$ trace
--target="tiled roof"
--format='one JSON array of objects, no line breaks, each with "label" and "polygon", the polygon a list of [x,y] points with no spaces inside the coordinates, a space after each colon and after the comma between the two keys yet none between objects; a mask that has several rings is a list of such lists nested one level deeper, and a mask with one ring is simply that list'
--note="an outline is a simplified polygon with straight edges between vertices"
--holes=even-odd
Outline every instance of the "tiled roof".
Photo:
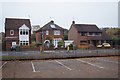
[{"label": "tiled roof", "polygon": [[93,40],[112,40],[110,36],[104,31],[100,30],[96,25],[92,24],[72,24],[73,28],[74,26],[78,32],[99,32],[103,34],[100,36],[92,36],[88,39]]},{"label": "tiled roof", "polygon": [[75,25],[76,30],[79,32],[102,32],[96,25],[92,24],[73,24],[74,27]]},{"label": "tiled roof", "polygon": [[5,29],[18,29],[19,28],[24,24],[29,28],[31,29],[31,26],[30,19],[22,19],[10,18],[6,18],[5,21]]},{"label": "tiled roof", "polygon": [[[42,30],[63,30],[63,28],[54,23],[55,22],[51,20],[51,21],[46,24],[41,28],[37,31]],[[51,26],[52,24],[52,28]]]}]

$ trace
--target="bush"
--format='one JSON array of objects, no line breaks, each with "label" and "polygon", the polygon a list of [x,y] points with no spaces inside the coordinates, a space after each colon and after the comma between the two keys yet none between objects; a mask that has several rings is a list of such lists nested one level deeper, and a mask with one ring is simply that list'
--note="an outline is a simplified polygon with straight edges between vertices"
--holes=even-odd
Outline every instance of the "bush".
[{"label": "bush", "polygon": [[70,44],[69,47],[70,50],[73,50],[73,44]]},{"label": "bush", "polygon": [[59,41],[58,43],[58,47],[60,47],[64,46],[64,41]]}]

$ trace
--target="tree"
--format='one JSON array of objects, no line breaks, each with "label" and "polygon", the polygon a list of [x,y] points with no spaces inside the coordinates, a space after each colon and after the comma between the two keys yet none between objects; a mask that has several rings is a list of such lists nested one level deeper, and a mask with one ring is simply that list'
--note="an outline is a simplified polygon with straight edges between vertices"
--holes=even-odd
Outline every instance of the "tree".
[{"label": "tree", "polygon": [[31,36],[31,41],[34,42],[36,41],[36,33],[34,31],[33,34]]},{"label": "tree", "polygon": [[64,29],[64,40],[68,40],[68,30],[66,29]]},{"label": "tree", "polygon": [[117,36],[115,34],[118,32],[119,28],[110,28],[106,30],[107,35],[108,34],[113,38],[117,38]]},{"label": "tree", "polygon": [[112,37],[113,47],[115,47],[118,46],[116,47],[120,46],[120,36],[119,38],[120,34],[120,28],[109,28],[111,29],[107,29],[106,32],[107,33]]}]

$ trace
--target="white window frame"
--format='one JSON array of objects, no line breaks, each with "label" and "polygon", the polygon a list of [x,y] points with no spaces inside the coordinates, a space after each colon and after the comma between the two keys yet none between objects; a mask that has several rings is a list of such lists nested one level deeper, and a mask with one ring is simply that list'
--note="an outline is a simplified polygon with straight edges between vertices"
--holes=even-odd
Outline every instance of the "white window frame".
[{"label": "white window frame", "polygon": [[49,31],[47,29],[46,34],[47,35],[49,35]]},{"label": "white window frame", "polygon": [[[29,44],[29,41],[20,41],[20,45],[22,46],[28,46]],[[27,45],[27,44],[28,44],[28,45]]]},{"label": "white window frame", "polygon": [[[27,29],[20,29],[20,33],[18,34],[22,35],[29,35],[29,30]],[[24,30],[25,32],[25,34],[23,34]],[[22,34],[21,33],[22,30]],[[26,33],[27,31],[27,34]]]},{"label": "white window frame", "polygon": [[54,30],[54,35],[60,35],[60,30]]},{"label": "white window frame", "polygon": [[10,35],[14,35],[14,30],[10,30]]}]

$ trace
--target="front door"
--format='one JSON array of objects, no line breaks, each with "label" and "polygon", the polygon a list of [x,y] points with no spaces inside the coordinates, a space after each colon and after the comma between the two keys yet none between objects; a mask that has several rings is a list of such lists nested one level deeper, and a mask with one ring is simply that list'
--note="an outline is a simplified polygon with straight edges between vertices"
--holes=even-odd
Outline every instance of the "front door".
[{"label": "front door", "polygon": [[62,40],[61,38],[54,38],[53,43],[55,47],[58,47],[58,42]]},{"label": "front door", "polygon": [[16,42],[12,42],[12,46],[17,44],[16,43]]}]

